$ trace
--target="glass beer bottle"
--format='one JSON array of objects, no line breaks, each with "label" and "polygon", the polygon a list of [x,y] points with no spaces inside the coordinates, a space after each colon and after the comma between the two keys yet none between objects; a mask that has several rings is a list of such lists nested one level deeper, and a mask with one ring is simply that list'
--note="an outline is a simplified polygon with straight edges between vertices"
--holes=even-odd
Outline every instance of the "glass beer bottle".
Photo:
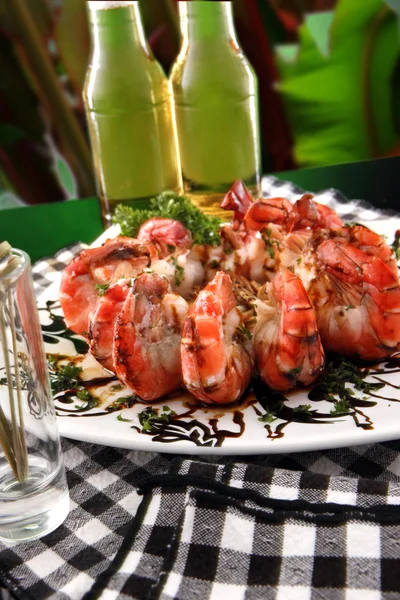
[{"label": "glass beer bottle", "polygon": [[238,44],[235,33],[231,2],[179,1],[181,30],[183,41],[180,53],[173,67],[170,78],[172,89],[184,190],[196,205],[209,214],[226,216],[226,212],[219,208],[220,202],[235,180],[241,179],[257,198],[260,192],[260,159],[257,82],[254,72]]},{"label": "glass beer bottle", "polygon": [[117,1],[97,1],[88,1],[89,17],[92,41],[92,55],[85,82],[83,96],[88,123],[93,158],[104,223],[108,225],[117,204],[121,203],[138,206],[145,206],[146,200],[166,190],[181,191],[181,179],[175,131],[172,117],[171,96],[168,81],[161,68],[154,58],[146,41],[139,11],[139,2],[131,0]]}]

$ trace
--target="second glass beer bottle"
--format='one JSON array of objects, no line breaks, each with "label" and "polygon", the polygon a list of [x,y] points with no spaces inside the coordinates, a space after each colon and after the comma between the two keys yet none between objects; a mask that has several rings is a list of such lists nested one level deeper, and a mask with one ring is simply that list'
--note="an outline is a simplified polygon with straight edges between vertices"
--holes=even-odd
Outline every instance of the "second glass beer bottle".
[{"label": "second glass beer bottle", "polygon": [[145,204],[145,200],[167,190],[181,191],[181,178],[171,106],[171,99],[168,81],[159,65],[155,60],[146,41],[139,11],[139,2],[131,0],[117,1],[97,1],[88,1],[89,17],[92,41],[92,56],[86,78],[83,95],[89,129],[95,171],[105,225],[109,224],[110,218],[117,204],[122,202],[139,206]]},{"label": "second glass beer bottle", "polygon": [[231,2],[179,1],[181,29],[183,38],[182,48],[172,70],[170,79],[172,87],[184,188],[194,203],[207,213],[227,216],[219,207],[221,200],[235,180],[242,179],[256,197],[260,192],[260,164],[257,81],[253,71],[237,42],[234,27]]}]

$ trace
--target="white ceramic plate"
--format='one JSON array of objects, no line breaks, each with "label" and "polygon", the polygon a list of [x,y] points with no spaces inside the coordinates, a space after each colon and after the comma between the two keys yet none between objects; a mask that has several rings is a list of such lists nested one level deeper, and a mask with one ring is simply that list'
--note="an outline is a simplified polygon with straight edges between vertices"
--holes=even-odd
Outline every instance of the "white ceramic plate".
[{"label": "white ceramic plate", "polygon": [[[60,434],[73,439],[117,447],[157,452],[188,454],[220,454],[231,455],[283,453],[324,449],[386,441],[400,437],[400,355],[364,371],[360,370],[361,382],[378,385],[380,389],[357,390],[352,383],[345,386],[354,391],[354,401],[349,414],[331,415],[335,400],[320,399],[325,395],[320,388],[309,390],[295,390],[284,398],[263,388],[257,390],[258,397],[251,391],[241,404],[231,408],[206,408],[195,405],[189,395],[181,393],[153,405],[153,418],[148,421],[148,430],[144,429],[139,417],[150,405],[136,402],[130,407],[109,412],[114,402],[120,398],[131,397],[131,393],[105,371],[86,353],[84,340],[66,330],[57,299],[59,282],[55,282],[39,301],[41,320],[45,337],[46,353],[57,357],[57,366],[64,365],[72,360],[82,371],[83,386],[97,401],[98,405],[90,409],[85,399],[78,399],[73,392],[54,394]],[[394,229],[400,228],[400,220],[395,219],[387,223],[383,220],[376,229],[380,233],[392,238]],[[271,422],[260,421],[267,409],[275,413],[277,418]],[[337,382],[337,375],[330,378]]]}]

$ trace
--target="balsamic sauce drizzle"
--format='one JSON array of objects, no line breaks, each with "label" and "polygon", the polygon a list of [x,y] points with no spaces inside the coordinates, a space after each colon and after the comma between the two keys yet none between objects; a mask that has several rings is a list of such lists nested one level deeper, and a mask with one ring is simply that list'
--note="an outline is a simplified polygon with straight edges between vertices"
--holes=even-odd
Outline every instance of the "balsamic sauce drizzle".
[{"label": "balsamic sauce drizzle", "polygon": [[[312,404],[293,407],[288,404],[292,394],[282,394],[271,390],[258,378],[254,379],[251,387],[238,404],[216,412],[215,407],[206,407],[187,394],[181,404],[186,409],[178,414],[165,406],[174,394],[151,405],[152,415],[145,428],[136,424],[129,425],[134,431],[152,437],[152,442],[173,443],[180,441],[190,441],[197,446],[212,447],[221,447],[227,438],[239,438],[245,431],[244,412],[251,406],[267,433],[266,437],[272,440],[281,439],[290,423],[303,423],[314,425],[341,422],[344,418],[351,417],[357,427],[367,430],[373,430],[373,419],[360,409],[370,409],[378,404],[370,398],[400,403],[400,399],[375,393],[386,386],[400,390],[400,386],[386,380],[385,375],[400,372],[400,352],[381,363],[373,365],[358,364],[338,356],[329,357],[329,367],[307,391],[307,397]],[[79,386],[63,390],[55,394],[56,413],[60,417],[101,417],[138,404],[145,407],[140,416],[150,406],[134,395],[112,399],[116,389],[121,387],[117,378],[111,375],[87,381],[79,380]],[[88,350],[87,342],[66,328],[63,317],[53,313],[59,306],[54,302],[48,301],[46,307],[51,323],[42,326],[45,342],[56,345],[60,337],[72,341],[78,353],[77,357],[52,356],[51,368],[56,369],[66,361],[78,365],[82,363]],[[233,429],[219,429],[220,417],[232,412]],[[213,416],[208,419],[208,424],[193,417],[198,409],[213,412]],[[318,403],[323,401],[330,403],[333,409],[329,412],[318,411]],[[77,399],[77,392],[83,388],[88,392],[88,400]],[[105,409],[99,410],[105,399],[108,403]],[[352,389],[347,386],[349,382],[353,384]]]}]

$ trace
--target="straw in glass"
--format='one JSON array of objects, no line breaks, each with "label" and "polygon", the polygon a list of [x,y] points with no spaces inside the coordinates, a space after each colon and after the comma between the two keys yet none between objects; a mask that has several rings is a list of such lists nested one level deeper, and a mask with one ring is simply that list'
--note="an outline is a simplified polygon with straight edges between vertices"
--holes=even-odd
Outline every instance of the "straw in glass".
[{"label": "straw in glass", "polygon": [[[0,444],[14,474],[18,481],[23,482],[28,477],[28,455],[25,434],[23,412],[23,400],[15,326],[14,304],[11,290],[6,279],[20,263],[20,259],[12,254],[11,247],[7,242],[1,242],[0,247],[0,338],[4,359],[10,410],[10,423],[7,419],[2,407],[0,405]],[[11,353],[8,346],[6,328],[7,321],[9,325],[11,334]],[[10,362],[10,353],[14,356],[14,366]]]}]

